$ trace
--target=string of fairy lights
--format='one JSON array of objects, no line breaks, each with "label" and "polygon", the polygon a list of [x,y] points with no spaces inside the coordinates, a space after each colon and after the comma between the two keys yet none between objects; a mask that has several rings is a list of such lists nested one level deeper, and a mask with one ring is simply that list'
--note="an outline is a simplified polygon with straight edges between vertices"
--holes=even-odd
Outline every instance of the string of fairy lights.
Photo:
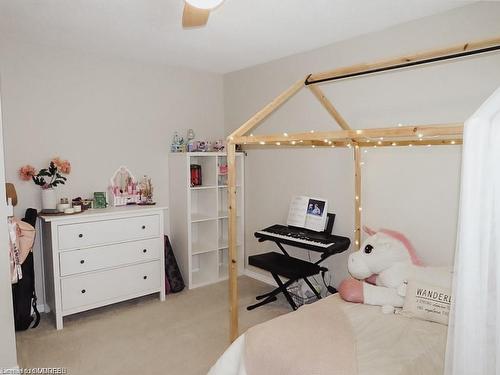
[{"label": "string of fairy lights", "polygon": [[[417,133],[417,139],[405,140],[404,136],[400,136],[398,140],[394,140],[398,136],[383,138],[385,137],[367,137],[360,140],[358,136],[357,139],[335,140],[324,138],[321,145],[313,144],[309,146],[316,149],[318,146],[335,148],[336,147],[346,147],[350,149],[354,146],[357,151],[362,146],[364,154],[368,153],[369,148],[376,148],[384,146],[403,147],[413,148],[415,146],[421,146],[432,147],[432,141],[438,141],[440,145],[454,145],[461,144],[461,140],[447,139],[440,139],[436,136],[431,135],[427,136],[422,133]],[[308,146],[307,142],[311,143],[314,141],[307,141],[294,139],[289,141],[274,141],[267,144],[270,146],[284,146],[288,145],[295,146]],[[357,209],[361,214],[363,208],[360,204],[360,196],[356,194],[355,198]],[[358,163],[361,168],[365,163],[360,156]],[[356,135],[362,136],[364,131],[362,130],[355,130]],[[289,133],[284,131],[282,134],[284,138],[289,138]],[[267,143],[263,139],[257,143],[262,146]],[[398,122],[397,127],[401,128],[404,125]],[[355,234],[361,230],[357,227],[354,231]],[[356,246],[359,246],[359,240],[355,239]],[[315,130],[310,130],[311,134],[315,133]],[[253,132],[248,136],[254,137]],[[233,141],[233,136],[229,138]],[[243,142],[244,146],[248,142]],[[255,145],[255,142],[250,143]],[[319,142],[315,140],[314,142]]]},{"label": "string of fairy lights", "polygon": [[[417,133],[417,140],[412,139],[412,140],[405,139],[393,140],[398,136],[390,137],[388,141],[385,137],[367,137],[363,139],[355,141],[353,140],[332,140],[324,137],[323,141],[324,145],[312,144],[310,146],[311,148],[324,147],[330,146],[331,148],[342,147],[352,148],[354,143],[355,144],[361,143],[365,153],[367,152],[366,148],[370,147],[375,148],[383,146],[404,147],[424,146],[428,147],[432,147],[432,142],[428,141],[438,141],[440,145],[456,145],[461,143],[454,139],[439,139],[438,136],[426,136],[422,133]],[[262,140],[257,143],[262,146],[267,145],[283,146],[287,145],[296,146],[304,146],[307,142],[311,143],[312,141],[295,140],[285,141],[281,140],[279,141],[267,142]],[[355,130],[357,135],[363,135],[363,130]],[[286,138],[289,137],[288,131],[281,134]],[[309,131],[311,134],[315,133],[314,129]],[[254,137],[253,132],[248,136]],[[398,124],[398,127],[402,127],[402,124]],[[243,145],[247,145],[247,142],[243,142]]]}]

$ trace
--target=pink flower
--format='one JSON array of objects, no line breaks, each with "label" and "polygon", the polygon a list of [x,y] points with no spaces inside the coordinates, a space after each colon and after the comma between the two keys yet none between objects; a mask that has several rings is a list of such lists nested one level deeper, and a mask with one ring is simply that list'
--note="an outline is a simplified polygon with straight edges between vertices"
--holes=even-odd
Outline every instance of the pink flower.
[{"label": "pink flower", "polygon": [[71,165],[69,161],[68,160],[64,160],[61,165],[60,168],[61,172],[65,174],[69,174],[71,171]]},{"label": "pink flower", "polygon": [[51,164],[52,162],[59,170],[60,164],[61,166],[62,160],[59,158],[61,157],[55,157],[51,160]]},{"label": "pink flower", "polygon": [[52,160],[52,161],[59,171],[65,174],[69,174],[71,170],[71,165],[69,161],[67,160],[62,160],[58,157],[57,157]]},{"label": "pink flower", "polygon": [[27,181],[32,179],[32,177],[36,175],[36,171],[34,167],[30,165],[25,165],[19,169],[19,177],[23,180]]}]

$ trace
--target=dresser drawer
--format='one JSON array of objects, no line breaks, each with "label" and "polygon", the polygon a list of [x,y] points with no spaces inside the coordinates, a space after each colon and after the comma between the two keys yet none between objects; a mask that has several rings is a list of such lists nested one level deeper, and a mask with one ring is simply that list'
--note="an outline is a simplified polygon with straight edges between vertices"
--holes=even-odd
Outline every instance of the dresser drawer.
[{"label": "dresser drawer", "polygon": [[58,230],[59,250],[73,249],[91,246],[108,244],[116,242],[136,240],[150,237],[159,236],[160,230],[160,224],[159,215],[150,215],[120,219],[61,225]]},{"label": "dresser drawer", "polygon": [[114,302],[132,295],[152,293],[160,290],[160,261],[154,261],[148,263],[135,265],[78,276],[74,276],[61,279],[62,307],[63,311],[66,311],[92,305],[103,305]]},{"label": "dresser drawer", "polygon": [[114,267],[139,262],[145,262],[160,259],[163,243],[160,238],[129,242],[117,244],[63,252],[59,252],[60,264],[60,275],[64,276]]}]

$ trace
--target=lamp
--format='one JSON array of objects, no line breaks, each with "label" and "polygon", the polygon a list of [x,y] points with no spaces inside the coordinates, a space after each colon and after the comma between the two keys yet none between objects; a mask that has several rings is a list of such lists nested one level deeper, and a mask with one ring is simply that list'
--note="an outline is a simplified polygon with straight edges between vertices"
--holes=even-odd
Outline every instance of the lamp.
[{"label": "lamp", "polygon": [[186,3],[191,6],[199,9],[208,10],[213,9],[220,5],[224,0],[185,0]]}]

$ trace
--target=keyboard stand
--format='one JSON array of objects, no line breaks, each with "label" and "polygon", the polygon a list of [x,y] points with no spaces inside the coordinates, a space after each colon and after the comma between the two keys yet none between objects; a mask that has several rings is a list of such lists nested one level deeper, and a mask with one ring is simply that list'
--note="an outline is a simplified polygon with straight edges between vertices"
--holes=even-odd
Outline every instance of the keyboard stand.
[{"label": "keyboard stand", "polygon": [[[320,259],[317,263],[313,263],[296,258],[290,256],[279,242],[275,241],[275,243],[283,253],[270,252],[249,257],[249,264],[256,267],[270,272],[278,287],[272,291],[256,297],[260,302],[247,307],[247,310],[251,310],[277,300],[277,295],[283,292],[283,294],[294,311],[298,308],[287,289],[290,285],[299,280],[303,279],[319,300],[321,296],[308,279],[308,277],[316,275],[323,271],[326,272],[328,269],[319,265],[325,258]],[[289,280],[283,283],[279,276],[287,277]]]}]

